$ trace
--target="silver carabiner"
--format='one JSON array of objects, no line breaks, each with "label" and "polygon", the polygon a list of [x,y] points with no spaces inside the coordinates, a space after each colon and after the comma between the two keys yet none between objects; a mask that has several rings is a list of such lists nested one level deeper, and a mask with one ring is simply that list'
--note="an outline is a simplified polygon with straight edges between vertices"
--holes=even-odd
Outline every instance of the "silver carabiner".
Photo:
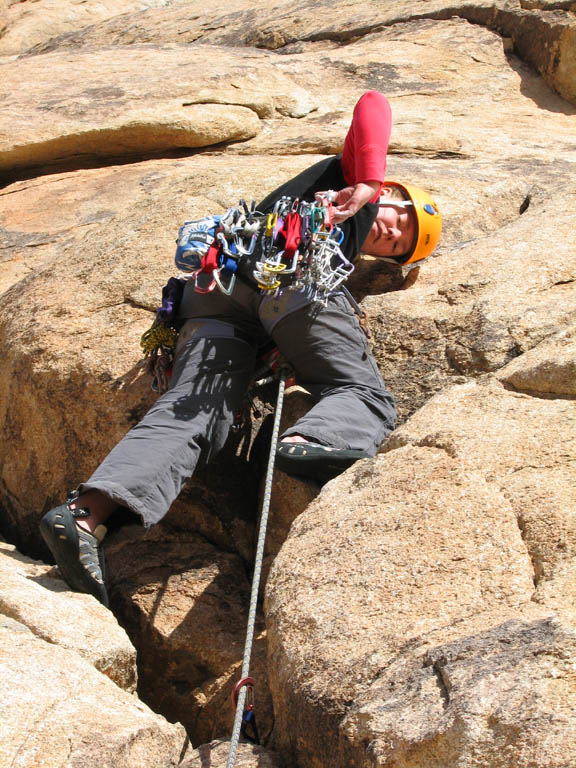
[{"label": "silver carabiner", "polygon": [[221,267],[213,271],[213,278],[215,285],[217,285],[220,291],[226,295],[231,295],[236,281],[236,273],[232,271],[230,281],[226,287],[220,278],[220,274],[225,267]]},{"label": "silver carabiner", "polygon": [[[291,266],[286,265],[284,270],[282,270],[282,275],[293,274],[296,270],[298,266],[299,254],[297,250],[296,250],[292,259]],[[282,259],[285,251],[281,251],[277,253],[276,257],[279,264],[282,263]]]}]

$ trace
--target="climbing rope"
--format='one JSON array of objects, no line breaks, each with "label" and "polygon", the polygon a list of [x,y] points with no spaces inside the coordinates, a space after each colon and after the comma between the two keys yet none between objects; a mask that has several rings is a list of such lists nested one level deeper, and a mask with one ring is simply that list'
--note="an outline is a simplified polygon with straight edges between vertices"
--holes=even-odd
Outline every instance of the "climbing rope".
[{"label": "climbing rope", "polygon": [[245,712],[245,706],[248,688],[252,689],[253,682],[249,675],[250,662],[253,643],[259,589],[264,552],[264,548],[269,511],[274,465],[279,432],[286,380],[286,372],[281,368],[279,372],[279,384],[267,471],[255,560],[244,654],[240,681],[236,687],[237,696],[235,717],[231,739],[230,748],[226,768],[234,768]]}]

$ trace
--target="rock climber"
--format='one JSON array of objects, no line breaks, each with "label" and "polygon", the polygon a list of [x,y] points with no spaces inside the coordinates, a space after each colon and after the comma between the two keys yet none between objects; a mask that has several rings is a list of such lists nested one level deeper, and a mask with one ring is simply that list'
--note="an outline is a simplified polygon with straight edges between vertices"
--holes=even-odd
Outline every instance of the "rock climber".
[{"label": "rock climber", "polygon": [[[359,459],[375,455],[381,442],[395,427],[394,397],[387,391],[351,303],[341,291],[335,291],[324,305],[313,302],[306,293],[288,289],[276,295],[261,292],[246,270],[236,282],[231,296],[217,290],[204,294],[195,291],[192,279],[186,282],[179,312],[181,323],[170,387],[157,400],[140,423],[130,430],[89,478],[61,505],[43,515],[40,530],[69,586],[108,604],[101,545],[108,517],[121,506],[137,514],[146,527],[161,521],[199,461],[206,463],[222,449],[235,415],[239,410],[254,370],[257,349],[270,338],[294,370],[298,383],[311,393],[317,404],[282,435],[277,448],[277,467],[290,474],[327,481]],[[341,249],[351,262],[361,252],[410,266],[428,257],[438,244],[442,220],[436,204],[426,192],[411,185],[385,181],[386,158],[391,127],[390,104],[382,94],[372,90],[361,97],[355,108],[342,155],[320,161],[270,193],[256,208],[266,214],[282,195],[309,201],[329,190],[336,190],[333,220],[345,233]]]}]

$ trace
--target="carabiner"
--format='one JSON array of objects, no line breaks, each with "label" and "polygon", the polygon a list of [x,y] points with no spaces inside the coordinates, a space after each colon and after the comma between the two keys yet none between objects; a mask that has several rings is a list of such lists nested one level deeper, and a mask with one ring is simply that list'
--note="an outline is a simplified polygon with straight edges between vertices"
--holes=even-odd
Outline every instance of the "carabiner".
[{"label": "carabiner", "polygon": [[318,233],[323,225],[325,220],[324,209],[320,206],[316,205],[311,209],[310,214],[311,230],[313,234]]},{"label": "carabiner", "polygon": [[332,212],[333,208],[332,204],[329,200],[324,209],[324,225],[326,229],[330,232],[332,229],[332,217],[333,213]]},{"label": "carabiner", "polygon": [[[272,271],[277,272],[282,271],[283,276],[284,275],[292,274],[296,271],[300,257],[298,250],[293,255],[291,264],[284,262],[280,264],[276,265],[269,265],[272,269]],[[285,251],[280,251],[277,255],[277,259],[282,259],[284,255]],[[282,269],[278,268],[281,267]]]},{"label": "carabiner", "polygon": [[276,212],[268,214],[267,218],[265,234],[266,237],[271,237],[273,233],[278,217],[277,211]]},{"label": "carabiner", "polygon": [[217,285],[220,291],[226,295],[231,295],[236,281],[236,273],[231,271],[231,276],[229,282],[226,287],[220,278],[220,273],[227,267],[223,266],[218,269],[213,271],[213,276],[214,284]]},{"label": "carabiner", "polygon": [[233,690],[232,697],[234,706],[236,707],[238,700],[239,693],[242,687],[248,687],[247,696],[247,702],[250,696],[253,700],[253,695],[254,681],[252,677],[247,677],[241,679],[235,686]]},{"label": "carabiner", "polygon": [[251,255],[254,251],[256,245],[257,239],[257,235],[253,234],[247,247],[245,247],[244,242],[240,235],[236,234],[234,236],[234,244],[237,250],[239,255],[247,256]]},{"label": "carabiner", "polygon": [[[214,275],[215,270],[211,273],[204,272],[202,268],[201,268],[192,273],[192,277],[194,280],[194,291],[199,294],[207,294],[213,291],[217,284]],[[200,286],[199,282],[199,278],[201,274],[207,275],[211,275],[211,283],[207,286]]]},{"label": "carabiner", "polygon": [[[239,693],[242,687],[247,687],[246,699],[242,718],[241,735],[253,743],[258,744],[260,743],[258,731],[256,724],[254,709],[254,679],[247,677],[240,680],[235,686],[232,696],[235,709],[238,703]],[[248,728],[252,728],[253,735],[248,734]]]}]

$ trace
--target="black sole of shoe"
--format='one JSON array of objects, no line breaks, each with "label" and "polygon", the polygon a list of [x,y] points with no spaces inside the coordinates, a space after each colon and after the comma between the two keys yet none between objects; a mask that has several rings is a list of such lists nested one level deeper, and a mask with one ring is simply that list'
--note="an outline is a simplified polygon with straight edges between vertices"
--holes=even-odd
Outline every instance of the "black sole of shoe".
[{"label": "black sole of shoe", "polygon": [[[323,483],[339,475],[361,458],[368,458],[364,451],[344,450],[338,450],[326,451],[320,446],[312,444],[294,443],[280,444],[276,457],[276,466],[288,475],[306,477]],[[290,454],[289,449],[294,449]]]},{"label": "black sole of shoe", "polygon": [[90,594],[108,607],[108,598],[105,586],[95,582],[81,564],[79,558],[79,538],[75,521],[67,505],[62,505],[51,510],[45,514],[40,523],[40,532],[52,554],[65,581],[75,591]]}]

